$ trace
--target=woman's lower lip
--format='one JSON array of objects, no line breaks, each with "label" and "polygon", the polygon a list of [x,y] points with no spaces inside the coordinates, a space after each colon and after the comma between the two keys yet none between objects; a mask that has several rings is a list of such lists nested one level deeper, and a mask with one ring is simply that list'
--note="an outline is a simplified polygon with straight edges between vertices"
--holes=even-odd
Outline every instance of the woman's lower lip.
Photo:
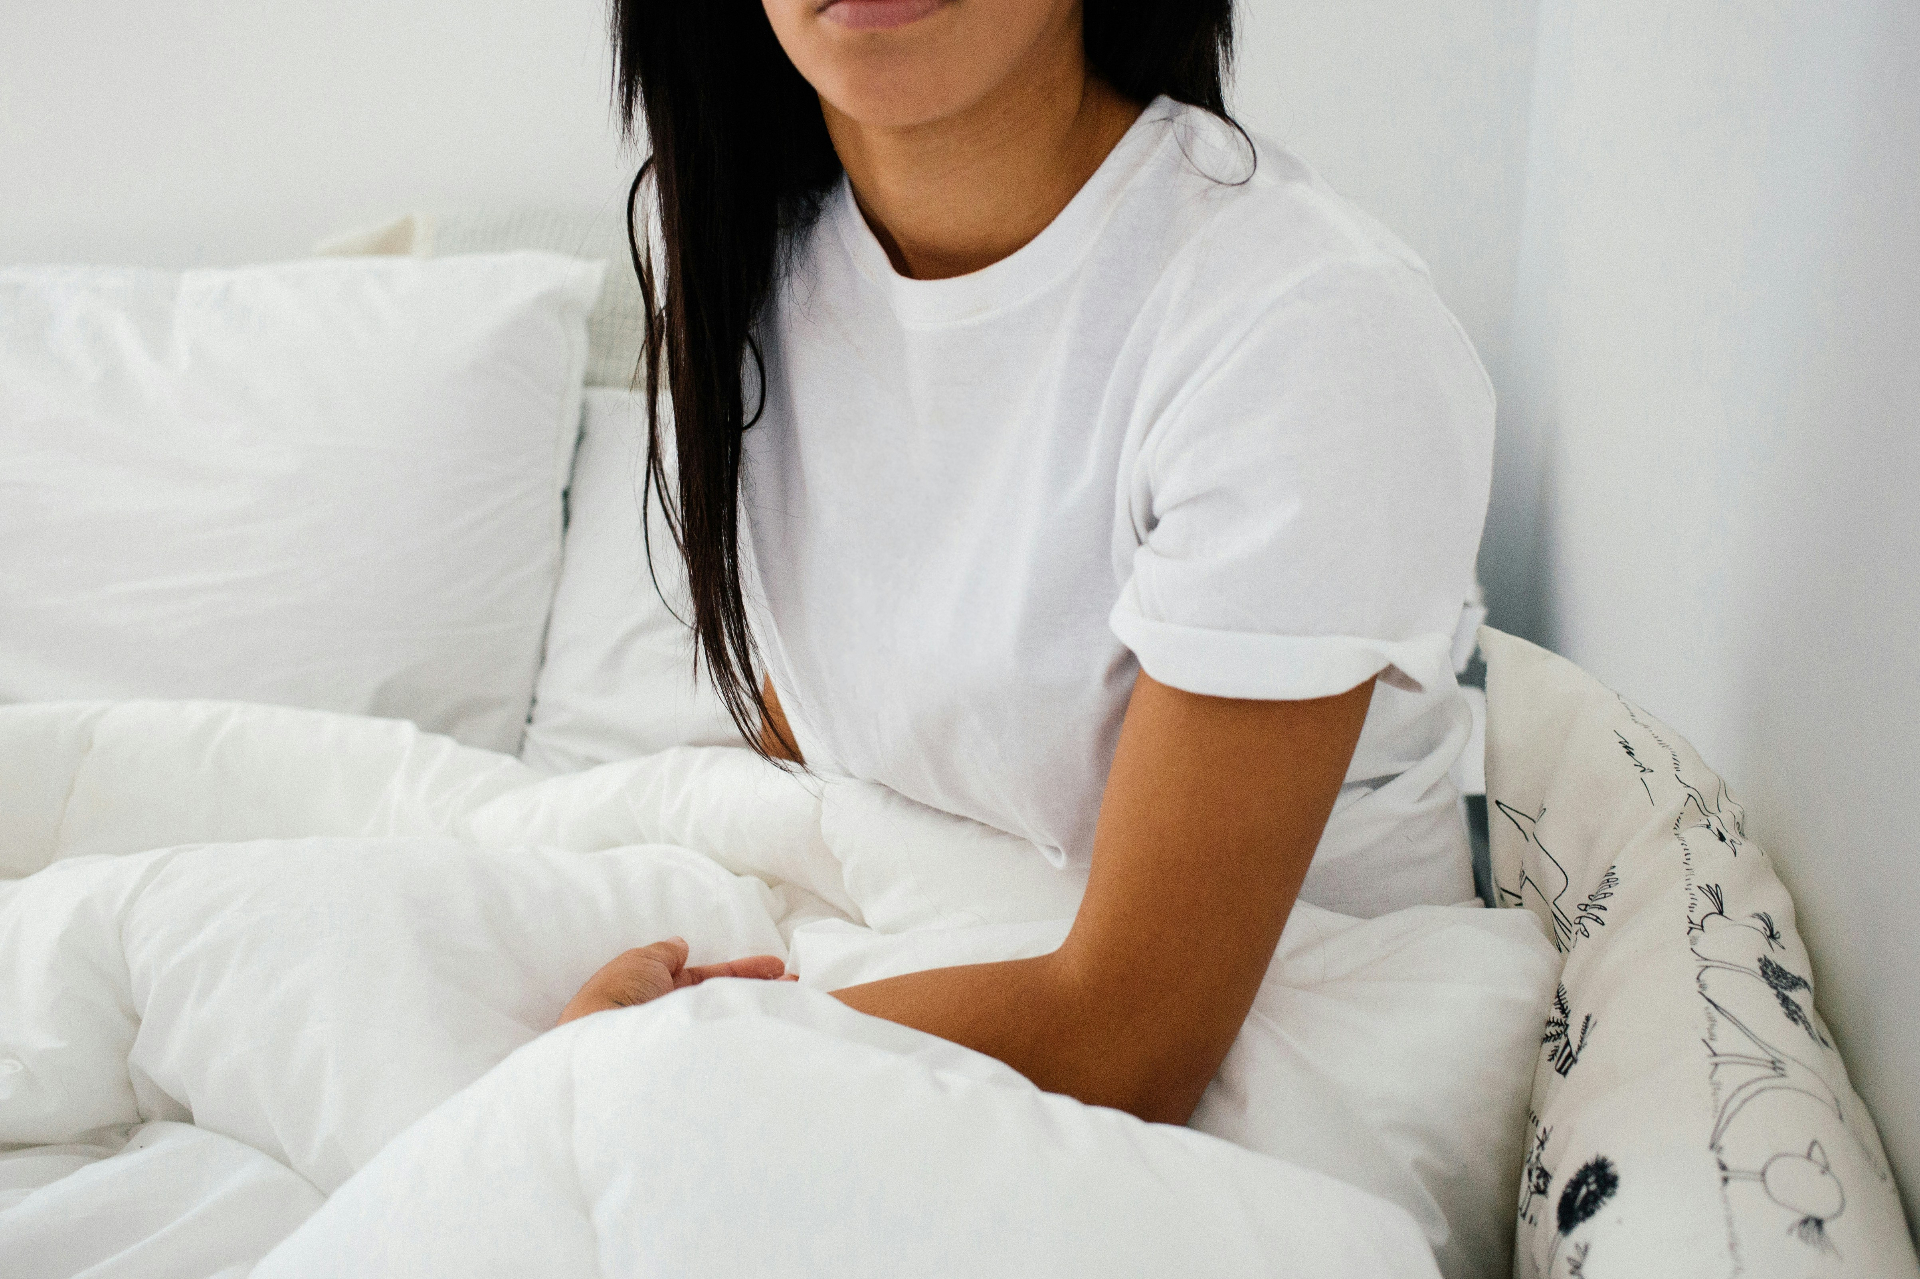
[{"label": "woman's lower lip", "polygon": [[822,17],[846,28],[857,30],[879,30],[901,27],[924,18],[943,6],[948,0],[833,0],[821,12]]}]

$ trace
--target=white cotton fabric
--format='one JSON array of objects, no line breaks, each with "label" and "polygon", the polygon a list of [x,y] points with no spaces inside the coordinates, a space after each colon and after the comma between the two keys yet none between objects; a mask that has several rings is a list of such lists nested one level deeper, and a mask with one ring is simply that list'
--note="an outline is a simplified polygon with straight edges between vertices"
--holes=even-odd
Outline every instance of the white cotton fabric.
[{"label": "white cotton fabric", "polygon": [[[0,854],[0,947],[0,1149],[0,1224],[0,1256],[36,1275],[141,1273],[134,1262],[199,1275],[266,1252],[313,1213],[259,1273],[515,1274],[574,1276],[713,1273],[1166,1274],[1173,1258],[1201,1271],[1352,1278],[1442,1272],[1458,1279],[1504,1266],[1527,1080],[1554,958],[1531,915],[1470,907],[1417,909],[1366,922],[1297,906],[1248,1022],[1188,1132],[1040,1094],[994,1060],[847,1009],[818,991],[913,968],[1035,954],[1065,933],[1085,880],[1011,837],[854,780],[808,785],[740,748],[683,748],[556,778],[399,722],[222,703],[0,707]],[[541,1036],[579,984],[619,949],[680,933],[700,963],[764,950],[789,960],[804,988],[728,984]],[[120,1217],[111,1235],[75,1229],[76,1210]]]},{"label": "white cotton fabric", "polygon": [[28,267],[0,272],[0,703],[83,697],[220,697],[407,718],[475,745],[515,750],[524,729],[560,560],[562,497],[578,428],[587,316],[600,286],[601,266],[532,253],[458,258],[331,260],[183,272],[91,267]]},{"label": "white cotton fabric", "polygon": [[580,438],[567,495],[568,515],[563,562],[521,759],[551,772],[569,771],[683,745],[732,745],[741,737],[696,661],[685,569],[658,494],[646,500],[647,416],[645,395],[611,388],[586,388]]},{"label": "white cotton fabric", "polygon": [[765,330],[765,415],[747,435],[746,525],[756,632],[769,674],[811,766],[863,779],[1030,840],[1055,862],[1085,865],[1121,718],[1137,671],[1198,694],[1261,699],[1321,698],[1382,676],[1345,788],[1301,897],[1358,916],[1472,895],[1468,848],[1449,771],[1471,728],[1449,659],[1486,509],[1492,433],[1491,392],[1472,351],[1411,253],[1279,148],[1260,142],[1254,171],[1240,136],[1203,112],[1156,100],[1051,226],[1010,257],[969,276],[926,282],[897,275],[844,181],[795,251]]}]

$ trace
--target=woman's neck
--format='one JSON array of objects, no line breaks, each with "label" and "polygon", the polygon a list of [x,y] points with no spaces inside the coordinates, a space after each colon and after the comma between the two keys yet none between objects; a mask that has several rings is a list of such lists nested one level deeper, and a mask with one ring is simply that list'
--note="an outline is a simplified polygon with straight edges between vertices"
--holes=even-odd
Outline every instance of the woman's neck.
[{"label": "woman's neck", "polygon": [[1057,216],[1117,144],[1143,109],[1086,71],[1075,30],[1072,57],[1048,57],[1042,66],[1018,69],[1003,80],[1002,87],[956,115],[902,129],[866,126],[821,101],[828,128],[861,210],[898,272],[915,279],[942,279],[974,272],[1005,258],[1033,239]]}]

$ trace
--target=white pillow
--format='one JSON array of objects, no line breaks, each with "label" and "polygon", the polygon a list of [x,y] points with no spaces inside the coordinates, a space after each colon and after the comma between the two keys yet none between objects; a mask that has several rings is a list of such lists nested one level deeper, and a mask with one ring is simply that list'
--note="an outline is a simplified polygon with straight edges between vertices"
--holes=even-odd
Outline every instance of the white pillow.
[{"label": "white pillow", "polygon": [[[696,665],[685,571],[657,496],[648,502],[645,538],[642,525],[646,448],[645,397],[625,391],[592,387],[586,390],[581,439],[569,492],[565,554],[522,759],[549,771],[568,771],[682,745],[739,745],[740,736]],[[650,543],[654,573],[649,575],[647,550]]]},{"label": "white pillow", "polygon": [[1524,905],[1546,925],[1566,958],[1536,1066],[1516,1243],[1516,1275],[1752,1276],[1859,1275],[1887,1279],[1920,1274],[1891,1174],[1874,1126],[1814,1005],[1811,961],[1795,930],[1793,904],[1724,784],[1681,737],[1562,658],[1485,627],[1480,642],[1488,664],[1488,773],[1494,878],[1503,905]]},{"label": "white pillow", "polygon": [[145,696],[230,698],[405,718],[477,746],[518,749],[559,564],[562,493],[577,431],[587,315],[603,268],[545,254],[480,257],[317,261],[179,273],[132,269],[26,268],[0,272],[0,702]]}]

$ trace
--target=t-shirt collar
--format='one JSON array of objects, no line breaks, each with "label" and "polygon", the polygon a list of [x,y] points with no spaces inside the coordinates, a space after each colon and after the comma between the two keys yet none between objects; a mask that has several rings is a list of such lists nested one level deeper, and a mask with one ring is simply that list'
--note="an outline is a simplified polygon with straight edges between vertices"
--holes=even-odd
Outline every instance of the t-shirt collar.
[{"label": "t-shirt collar", "polygon": [[1158,147],[1168,142],[1172,132],[1163,126],[1185,108],[1162,95],[1152,101],[1062,211],[1032,240],[1007,257],[969,274],[940,280],[917,280],[899,274],[859,209],[849,180],[843,173],[826,211],[861,274],[885,292],[902,324],[931,325],[979,320],[1033,295],[1065,274],[1084,254],[1124,192]]}]

